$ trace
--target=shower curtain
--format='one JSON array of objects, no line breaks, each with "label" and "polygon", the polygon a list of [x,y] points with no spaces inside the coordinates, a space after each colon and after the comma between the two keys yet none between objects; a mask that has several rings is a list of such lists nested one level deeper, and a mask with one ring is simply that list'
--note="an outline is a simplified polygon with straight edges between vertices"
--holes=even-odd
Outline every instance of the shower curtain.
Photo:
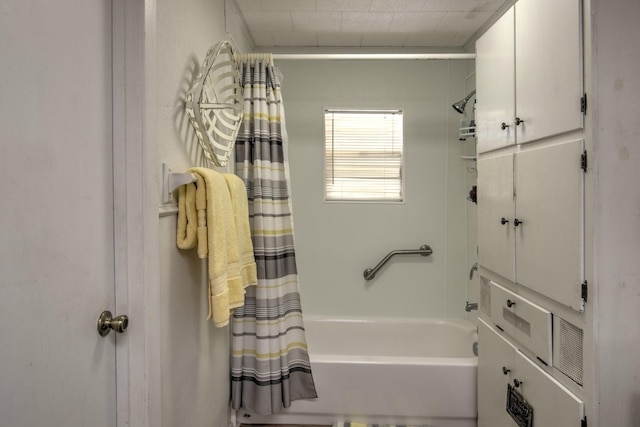
[{"label": "shower curtain", "polygon": [[294,400],[317,397],[308,355],[301,308],[295,257],[286,147],[287,140],[280,86],[279,70],[268,60],[248,61],[240,62],[239,66],[244,92],[244,119],[236,141],[236,174],[244,180],[247,189],[251,230],[258,275],[257,286],[247,288],[244,306],[234,309],[232,328],[231,385],[232,407],[263,415],[279,413]]}]

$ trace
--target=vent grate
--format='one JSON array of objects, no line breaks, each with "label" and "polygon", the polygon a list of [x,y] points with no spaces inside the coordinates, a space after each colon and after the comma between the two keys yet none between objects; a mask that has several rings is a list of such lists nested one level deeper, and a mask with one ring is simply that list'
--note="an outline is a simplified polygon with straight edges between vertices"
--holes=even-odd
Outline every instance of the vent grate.
[{"label": "vent grate", "polygon": [[487,315],[491,315],[491,288],[489,283],[485,280],[481,280],[480,291],[480,310]]},{"label": "vent grate", "polygon": [[559,319],[559,352],[558,356],[557,369],[566,375],[581,386],[583,383],[583,330],[572,324],[562,319]]}]

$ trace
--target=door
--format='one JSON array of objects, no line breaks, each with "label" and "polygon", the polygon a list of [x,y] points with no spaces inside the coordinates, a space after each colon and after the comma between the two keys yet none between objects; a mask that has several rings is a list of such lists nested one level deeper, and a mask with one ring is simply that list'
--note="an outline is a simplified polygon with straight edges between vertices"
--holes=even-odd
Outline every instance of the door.
[{"label": "door", "polygon": [[515,210],[514,197],[513,166],[513,154],[496,157],[478,159],[478,175],[477,179],[478,197],[477,221],[478,227],[478,261],[481,266],[498,274],[511,281],[515,281],[515,234],[513,223]]},{"label": "door", "polygon": [[514,24],[514,10],[512,6],[476,43],[476,79],[477,93],[476,100],[477,152],[480,153],[515,144],[515,131],[513,122],[515,115]]},{"label": "door", "polygon": [[521,384],[519,388],[523,398],[533,407],[534,426],[549,426],[570,427],[583,425],[584,413],[584,405],[583,401],[540,368],[536,363],[518,351],[516,352],[514,378],[518,380]]},{"label": "door", "polygon": [[481,319],[478,320],[478,340],[479,344],[478,363],[478,427],[513,427],[517,425],[506,411],[507,389],[507,384],[511,382],[516,374],[515,365],[516,348],[503,338]]},{"label": "door", "polygon": [[581,0],[519,0],[515,6],[516,40],[515,44],[516,54],[516,116],[524,121],[516,126],[516,139],[519,144],[582,128],[581,96],[583,96],[581,14]]},{"label": "door", "polygon": [[580,422],[584,419],[584,402],[549,375],[484,321],[479,318],[478,329],[479,353],[478,358],[478,427],[514,427],[518,425],[508,413],[506,409],[508,384],[515,386],[516,390],[531,407],[533,411],[533,426],[547,426],[570,427],[584,425]]},{"label": "door", "polygon": [[0,179],[2,185],[2,208],[0,212],[0,349],[0,404],[1,424],[14,427],[66,426],[116,426],[115,334],[100,338],[96,329],[97,317],[103,309],[114,309],[114,254],[113,223],[111,4],[108,0],[74,0],[42,1],[7,0],[0,2]]},{"label": "door", "polygon": [[516,281],[521,284],[578,311],[582,311],[581,284],[583,280],[583,190],[584,173],[581,167],[581,156],[583,152],[583,140],[577,140],[557,145],[519,152],[515,155],[516,187],[516,216],[521,223],[516,229]]}]

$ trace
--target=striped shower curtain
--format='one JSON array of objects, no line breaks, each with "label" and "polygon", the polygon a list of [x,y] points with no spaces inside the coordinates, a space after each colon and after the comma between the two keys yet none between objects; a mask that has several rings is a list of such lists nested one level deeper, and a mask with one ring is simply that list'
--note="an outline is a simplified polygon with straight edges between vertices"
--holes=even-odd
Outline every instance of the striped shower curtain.
[{"label": "striped shower curtain", "polygon": [[279,413],[296,399],[317,398],[309,361],[302,316],[295,256],[286,152],[287,141],[280,87],[279,70],[269,61],[259,60],[252,63],[248,61],[240,64],[245,106],[244,120],[236,141],[236,174],[244,180],[249,200],[249,214],[258,278],[257,286],[247,288],[244,307],[235,309],[232,324],[231,391],[232,407],[263,415]]}]

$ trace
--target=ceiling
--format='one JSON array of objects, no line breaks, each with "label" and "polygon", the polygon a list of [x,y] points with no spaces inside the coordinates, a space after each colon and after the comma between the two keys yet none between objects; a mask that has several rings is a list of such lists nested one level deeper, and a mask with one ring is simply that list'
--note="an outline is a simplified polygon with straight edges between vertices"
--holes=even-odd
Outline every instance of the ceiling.
[{"label": "ceiling", "polygon": [[461,49],[488,21],[496,20],[494,16],[508,0],[235,0],[257,48],[336,47],[435,48]]}]

